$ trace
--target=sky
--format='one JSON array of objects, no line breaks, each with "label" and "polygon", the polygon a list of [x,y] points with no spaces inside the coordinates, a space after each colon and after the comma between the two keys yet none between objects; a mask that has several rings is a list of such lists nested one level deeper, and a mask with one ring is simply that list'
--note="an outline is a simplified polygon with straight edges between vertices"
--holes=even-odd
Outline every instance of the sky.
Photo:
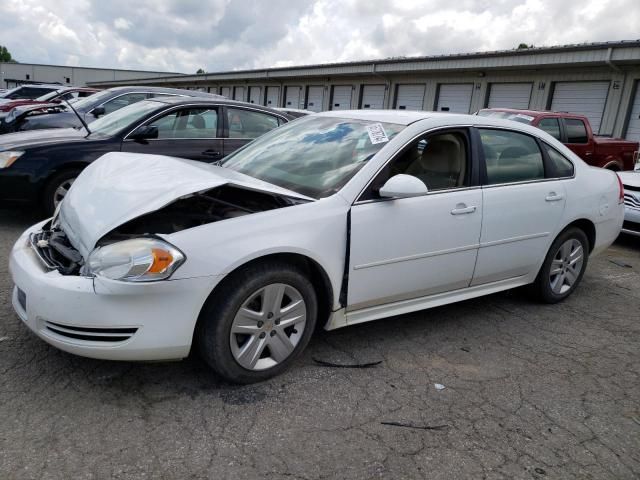
[{"label": "sky", "polygon": [[21,62],[195,73],[200,67],[209,72],[359,60],[513,49],[521,43],[542,46],[640,38],[640,0],[246,0],[0,0],[0,45],[5,45],[16,59]]}]

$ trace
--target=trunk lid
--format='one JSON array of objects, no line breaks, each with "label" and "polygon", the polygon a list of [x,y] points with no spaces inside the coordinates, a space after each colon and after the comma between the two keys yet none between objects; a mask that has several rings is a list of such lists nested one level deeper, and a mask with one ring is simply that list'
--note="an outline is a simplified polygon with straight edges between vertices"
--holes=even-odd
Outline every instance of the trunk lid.
[{"label": "trunk lid", "polygon": [[114,152],[106,154],[88,166],[73,184],[60,207],[57,220],[72,244],[86,259],[99,240],[112,230],[128,221],[159,209],[180,198],[228,184],[244,188],[308,200],[313,200],[294,192],[231,170],[205,163],[164,156]]}]

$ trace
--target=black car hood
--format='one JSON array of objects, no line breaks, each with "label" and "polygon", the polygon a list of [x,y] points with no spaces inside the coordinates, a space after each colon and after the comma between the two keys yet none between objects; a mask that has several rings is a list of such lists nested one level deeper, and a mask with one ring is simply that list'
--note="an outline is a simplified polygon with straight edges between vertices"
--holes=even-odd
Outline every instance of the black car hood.
[{"label": "black car hood", "polygon": [[52,129],[44,129],[5,134],[0,136],[0,151],[9,150],[18,150],[24,148],[41,146],[72,141],[83,141],[87,134],[86,129],[62,128]]}]

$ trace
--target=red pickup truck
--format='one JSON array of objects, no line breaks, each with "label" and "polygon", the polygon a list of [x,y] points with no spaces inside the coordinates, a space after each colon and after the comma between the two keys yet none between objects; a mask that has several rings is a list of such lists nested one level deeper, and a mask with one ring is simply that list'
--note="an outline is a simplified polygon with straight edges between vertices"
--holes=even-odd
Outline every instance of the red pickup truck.
[{"label": "red pickup truck", "polygon": [[615,171],[634,170],[634,156],[639,149],[639,143],[621,139],[616,139],[594,135],[587,117],[578,114],[558,112],[522,110],[500,108],[479,110],[478,115],[483,116],[494,116],[529,124],[537,127],[545,131],[559,140],[586,162],[590,165],[610,169]]}]

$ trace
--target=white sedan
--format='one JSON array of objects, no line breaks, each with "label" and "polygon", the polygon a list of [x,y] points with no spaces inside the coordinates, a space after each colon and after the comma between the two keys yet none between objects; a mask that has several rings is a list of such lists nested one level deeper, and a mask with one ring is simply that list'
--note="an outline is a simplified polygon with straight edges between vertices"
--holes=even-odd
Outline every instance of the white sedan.
[{"label": "white sedan", "polygon": [[9,262],[14,283],[13,306],[26,325],[44,340],[65,351],[94,358],[124,360],[159,360],[184,358],[194,346],[213,369],[227,380],[243,383],[259,381],[284,371],[305,348],[318,322],[329,330],[485,295],[525,285],[543,302],[560,302],[575,290],[585,271],[589,257],[607,248],[618,237],[624,217],[623,194],[618,177],[611,171],[589,167],[559,142],[535,127],[487,117],[400,111],[350,111],[322,113],[302,118],[261,137],[217,166],[161,156],[109,153],[85,169],[70,190],[54,218],[31,227],[17,240]]}]

